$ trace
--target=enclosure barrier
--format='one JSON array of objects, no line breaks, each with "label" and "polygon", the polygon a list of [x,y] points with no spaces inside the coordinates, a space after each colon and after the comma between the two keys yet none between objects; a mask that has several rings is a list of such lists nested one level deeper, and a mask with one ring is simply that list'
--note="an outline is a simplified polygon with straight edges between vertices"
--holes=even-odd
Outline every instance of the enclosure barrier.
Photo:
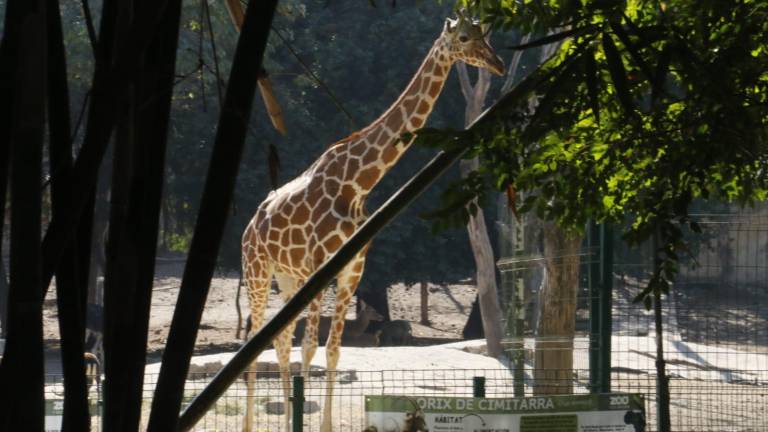
[{"label": "enclosure barrier", "polygon": [[[338,383],[334,391],[335,404],[333,416],[334,432],[361,432],[365,426],[365,395],[395,395],[449,397],[474,397],[505,398],[514,397],[514,372],[509,369],[452,369],[448,370],[394,370],[374,371],[338,370]],[[768,431],[768,385],[768,371],[739,371],[754,378],[753,382],[725,383],[714,377],[691,380],[673,376],[671,380],[673,430],[679,432]],[[283,431],[285,426],[282,388],[277,371],[258,372],[253,402],[255,407],[255,432]],[[325,392],[325,371],[312,369],[309,379],[304,383],[298,375],[294,377],[294,392],[290,402],[297,408],[303,406],[303,410],[294,410],[293,424],[298,427],[295,431],[318,431],[322,418],[322,405]],[[246,406],[246,386],[243,380],[239,378],[192,430],[199,431],[240,431]],[[615,391],[637,393],[645,395],[649,431],[654,430],[655,394],[655,370],[651,368],[629,372],[624,368],[614,368],[612,375]],[[185,389],[185,405],[210,380],[213,372],[189,374]],[[63,399],[63,387],[60,376],[48,376],[46,388],[47,406],[52,407],[55,401]],[[589,392],[589,368],[571,370],[574,393],[583,394]],[[142,424],[145,428],[157,375],[149,374],[145,380]],[[98,384],[91,387],[92,431],[100,431],[100,393]],[[526,367],[524,384],[526,396],[532,396],[535,385],[530,362]]]}]

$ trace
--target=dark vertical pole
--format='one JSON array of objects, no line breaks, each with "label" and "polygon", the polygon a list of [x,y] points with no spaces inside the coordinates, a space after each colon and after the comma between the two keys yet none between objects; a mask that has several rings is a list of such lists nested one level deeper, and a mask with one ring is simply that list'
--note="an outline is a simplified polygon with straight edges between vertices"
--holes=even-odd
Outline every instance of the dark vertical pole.
[{"label": "dark vertical pole", "polygon": [[11,161],[10,177],[11,209],[10,280],[8,306],[8,327],[6,348],[0,368],[0,431],[42,431],[44,426],[44,370],[41,281],[41,252],[39,239],[41,232],[41,202],[42,150],[45,122],[46,78],[46,23],[45,4],[43,0],[12,0],[7,3],[8,22],[14,23],[7,31],[14,33],[15,41],[4,48],[11,49],[13,96],[14,105],[9,138]]},{"label": "dark vertical pole", "polygon": [[135,265],[137,250],[131,237],[128,216],[130,189],[133,185],[134,147],[133,132],[135,128],[132,119],[134,100],[121,100],[119,105],[129,107],[118,125],[115,136],[115,150],[114,154],[106,267],[104,282],[104,343],[105,365],[103,429],[109,431],[118,431],[132,423],[129,417],[133,407],[128,399],[132,383],[127,372],[131,365],[130,338],[134,324],[134,315],[136,294],[135,289]]},{"label": "dark vertical pole", "polygon": [[[151,299],[154,274],[167,141],[167,132],[169,124],[181,10],[181,0],[169,0],[155,38],[148,48],[146,55],[146,66],[137,81],[135,113],[135,162],[133,166],[133,181],[129,198],[128,221],[130,236],[136,252],[136,258],[134,263],[135,279],[131,333],[124,342],[129,346],[129,360],[125,372],[130,383],[143,383]],[[137,429],[144,397],[142,385],[133,385],[127,391],[130,425],[120,425],[125,432]]]},{"label": "dark vertical pole", "polygon": [[[519,260],[525,259],[527,246],[526,229],[527,218],[523,217],[515,220],[513,236],[513,255],[517,259],[507,272],[508,276],[511,281],[511,300],[507,320],[507,331],[512,339],[510,346],[514,384],[513,394],[517,397],[525,397],[525,353],[524,330],[524,310],[525,276],[526,270],[520,268]],[[521,194],[520,199],[524,199]]]},{"label": "dark vertical pole", "polygon": [[63,177],[62,182],[72,185],[71,205],[67,212],[53,218],[46,231],[43,241],[43,278],[42,282],[43,296],[47,291],[49,283],[66,246],[73,236],[82,213],[89,205],[101,162],[112,132],[114,120],[116,86],[110,64],[112,60],[117,0],[103,0],[99,39],[95,59],[95,66],[84,141],[72,170]]},{"label": "dark vertical pole", "polygon": [[[80,265],[88,263],[81,263],[78,254],[81,250],[76,241],[65,247],[64,255],[56,270],[57,301],[64,380],[64,409],[62,425],[62,431],[82,431],[90,428],[84,358],[84,323],[85,319],[84,288],[85,281],[81,276]],[[54,217],[59,217],[68,211],[71,205],[72,185],[63,181],[69,177],[72,166],[72,149],[66,59],[59,6],[57,0],[46,0],[48,36],[48,90],[49,102],[48,107],[50,172],[52,176],[51,189],[52,210]]]},{"label": "dark vertical pole", "polygon": [[238,172],[258,76],[272,21],[278,0],[251,1],[247,8],[243,27],[236,49],[227,90],[219,122],[213,151],[193,237],[185,268],[153,402],[149,422],[148,431],[176,431],[184,385],[200,322],[234,192],[234,187]]},{"label": "dark vertical pole", "polygon": [[[112,67],[123,76],[118,82],[115,119],[117,123],[113,164],[110,217],[104,300],[105,331],[104,336],[106,379],[104,389],[104,429],[111,431],[134,431],[139,428],[144,397],[143,389],[147,334],[156,250],[165,156],[181,6],[181,0],[166,0],[165,4],[119,1],[114,45],[126,48],[128,55],[116,52]],[[131,58],[134,63],[126,63]]]},{"label": "dark vertical pole", "polygon": [[[85,137],[70,177],[66,182],[73,184],[72,206],[64,217],[52,219],[43,242],[43,296],[47,291],[49,283],[66,246],[76,234],[77,225],[83,212],[91,201],[92,190],[96,182],[99,169],[117,118],[119,101],[126,89],[134,79],[147,48],[156,36],[168,0],[156,0],[152,2],[136,2],[125,0],[103,0],[102,6],[101,28],[97,45],[96,64],[91,94],[91,100]],[[119,24],[115,18],[121,18]]]},{"label": "dark vertical pole", "polygon": [[292,407],[292,424],[293,432],[303,432],[303,427],[304,399],[304,383],[303,376],[293,376],[293,385],[292,390],[293,394],[291,399]]},{"label": "dark vertical pole", "polygon": [[[9,170],[9,142],[13,99],[12,58],[9,45],[8,36],[12,29],[12,24],[8,23],[8,14],[6,13],[5,33],[3,39],[0,43],[0,257],[2,257],[3,232],[5,224],[6,204]],[[3,260],[0,259],[0,337],[5,337],[7,329],[7,317],[8,283]]]},{"label": "dark vertical pole", "polygon": [[665,363],[663,349],[662,313],[661,298],[661,293],[657,290],[654,294],[654,311],[657,354],[656,352],[657,384],[657,410],[658,428],[659,432],[671,432],[671,424],[669,407],[670,403],[669,383],[665,368]]},{"label": "dark vertical pole", "polygon": [[600,271],[601,267],[601,261],[603,256],[600,247],[600,232],[597,225],[594,221],[590,221],[587,228],[587,242],[589,254],[588,277],[590,305],[589,361],[590,375],[590,382],[589,389],[591,393],[599,393],[600,389],[601,375],[600,361],[602,328],[601,325],[601,293],[602,279]]},{"label": "dark vertical pole", "polygon": [[[653,290],[653,303],[655,327],[656,350],[657,396],[657,426],[659,432],[671,432],[670,407],[670,396],[663,347],[663,330],[661,294],[661,286],[655,286]],[[661,261],[660,236],[659,228],[656,228],[653,236],[653,249],[654,253],[653,272],[654,277],[660,277],[660,265]]]},{"label": "dark vertical pole", "polygon": [[600,349],[600,380],[599,391],[604,393],[611,391],[611,357],[612,315],[613,271],[613,241],[612,228],[608,223],[603,223],[600,227],[600,248],[601,252],[600,273],[600,339],[599,347]]}]

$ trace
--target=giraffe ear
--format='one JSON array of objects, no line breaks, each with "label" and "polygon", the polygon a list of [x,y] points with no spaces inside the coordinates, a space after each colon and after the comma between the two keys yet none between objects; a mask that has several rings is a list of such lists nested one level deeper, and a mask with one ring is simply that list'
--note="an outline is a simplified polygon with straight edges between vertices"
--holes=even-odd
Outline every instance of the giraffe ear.
[{"label": "giraffe ear", "polygon": [[444,25],[444,31],[451,33],[455,32],[456,29],[458,25],[458,20],[454,20],[450,18],[447,18]]}]

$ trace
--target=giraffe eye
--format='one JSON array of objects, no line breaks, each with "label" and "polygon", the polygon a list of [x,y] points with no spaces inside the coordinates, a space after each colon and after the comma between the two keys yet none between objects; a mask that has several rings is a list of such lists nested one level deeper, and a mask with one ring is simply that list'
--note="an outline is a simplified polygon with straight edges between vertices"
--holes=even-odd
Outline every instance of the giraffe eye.
[{"label": "giraffe eye", "polygon": [[469,40],[468,36],[464,35],[460,35],[462,36],[459,36],[459,41],[463,43],[465,43]]}]

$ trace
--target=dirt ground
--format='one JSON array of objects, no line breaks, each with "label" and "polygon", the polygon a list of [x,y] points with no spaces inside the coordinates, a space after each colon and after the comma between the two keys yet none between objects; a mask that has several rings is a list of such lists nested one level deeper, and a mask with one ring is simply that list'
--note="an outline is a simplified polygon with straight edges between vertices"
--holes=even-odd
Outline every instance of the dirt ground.
[{"label": "dirt ground", "polygon": [[[429,286],[429,326],[420,325],[420,286],[407,286],[402,283],[389,287],[390,310],[391,318],[411,321],[413,337],[453,341],[461,338],[461,332],[468,316],[476,291],[474,285]],[[217,272],[213,279],[198,336],[196,350],[197,354],[231,351],[237,349],[242,342],[236,338],[237,313],[235,304],[239,274]],[[148,343],[148,356],[157,357],[163,350],[170,326],[183,270],[183,262],[158,261],[153,292]],[[47,349],[56,350],[58,343],[58,324],[54,289],[50,289],[44,305],[44,329]],[[276,312],[282,303],[274,291],[270,296],[267,314],[270,316]],[[333,308],[333,288],[326,293],[323,314],[329,316]],[[248,312],[248,301],[244,286],[240,294],[240,304],[244,319]],[[347,319],[355,319],[354,307],[350,307]]]}]

